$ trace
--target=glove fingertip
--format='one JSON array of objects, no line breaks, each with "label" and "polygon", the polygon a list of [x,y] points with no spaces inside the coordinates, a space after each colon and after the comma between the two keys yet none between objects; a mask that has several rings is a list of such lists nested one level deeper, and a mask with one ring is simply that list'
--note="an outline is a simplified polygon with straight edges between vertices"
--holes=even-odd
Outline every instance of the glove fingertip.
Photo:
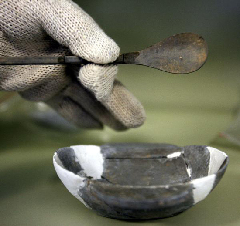
[{"label": "glove fingertip", "polygon": [[81,68],[79,72],[79,79],[83,85],[93,93],[97,99],[97,100],[101,101],[107,98],[111,94],[113,87],[113,83],[116,76],[118,70],[117,66],[113,65],[109,66],[103,66],[91,64],[88,64]]},{"label": "glove fingertip", "polygon": [[111,39],[107,37],[105,42],[103,38],[96,42],[91,43],[90,41],[85,46],[81,45],[81,47],[76,44],[68,46],[74,54],[80,56],[86,60],[97,64],[107,64],[111,62],[114,62],[118,57],[120,53],[120,49],[115,42]]},{"label": "glove fingertip", "polygon": [[128,128],[135,128],[139,127],[144,124],[144,123],[146,119],[146,114],[144,109],[141,103],[118,81],[116,81],[115,80],[113,89],[111,94],[107,99],[102,101],[103,105],[112,112],[112,113],[122,124]]}]

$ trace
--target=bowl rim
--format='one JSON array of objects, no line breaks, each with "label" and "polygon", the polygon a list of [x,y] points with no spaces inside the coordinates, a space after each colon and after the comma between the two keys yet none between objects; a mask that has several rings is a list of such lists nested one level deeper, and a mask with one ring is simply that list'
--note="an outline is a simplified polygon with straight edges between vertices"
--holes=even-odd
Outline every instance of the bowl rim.
[{"label": "bowl rim", "polygon": [[[203,180],[210,177],[214,175],[217,176],[221,174],[221,173],[225,171],[229,163],[229,159],[228,155],[224,152],[219,150],[220,149],[214,148],[218,151],[224,154],[225,158],[222,164],[216,173],[210,174],[209,175],[193,179],[190,179],[190,181],[170,184],[162,185],[126,185],[114,184],[108,181],[103,177],[100,179],[95,179],[89,176],[81,175],[74,174],[74,173],[66,169],[65,170],[72,173],[77,176],[78,176],[86,183],[92,183],[90,184],[96,183],[118,188],[120,187],[123,188],[130,188],[135,189],[146,188],[150,189],[163,188],[168,189],[175,186],[188,186],[192,184],[193,184],[194,181],[202,179]],[[183,146],[183,148],[185,147],[192,146],[196,146],[209,147],[211,146],[201,145],[186,145],[188,146]],[[56,162],[55,157],[56,155],[57,157],[57,151],[56,151],[53,156],[53,161]],[[81,145],[84,146],[95,146],[100,147],[102,146],[94,145]],[[80,145],[76,145],[74,146],[79,146]],[[70,146],[71,149],[73,146]],[[176,146],[179,147],[181,146]]]}]

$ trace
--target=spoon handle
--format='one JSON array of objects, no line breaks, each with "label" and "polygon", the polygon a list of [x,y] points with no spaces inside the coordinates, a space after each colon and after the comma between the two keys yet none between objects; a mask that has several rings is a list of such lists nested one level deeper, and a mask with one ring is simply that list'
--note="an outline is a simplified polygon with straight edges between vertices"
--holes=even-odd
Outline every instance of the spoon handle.
[{"label": "spoon handle", "polygon": [[0,57],[0,65],[43,65],[66,64],[84,64],[91,63],[79,57],[75,56],[31,56],[25,56],[23,57]]}]

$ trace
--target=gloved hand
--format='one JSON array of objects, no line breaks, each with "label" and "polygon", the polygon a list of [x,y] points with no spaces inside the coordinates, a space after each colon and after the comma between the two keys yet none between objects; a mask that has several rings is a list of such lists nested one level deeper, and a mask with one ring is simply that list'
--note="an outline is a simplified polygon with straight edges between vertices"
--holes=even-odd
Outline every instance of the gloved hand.
[{"label": "gloved hand", "polygon": [[57,56],[74,54],[94,63],[82,67],[58,65],[22,66],[0,66],[0,90],[19,92],[21,96],[31,101],[44,101],[58,112],[69,121],[81,127],[90,128],[101,128],[104,124],[116,130],[122,130],[128,128],[137,127],[143,124],[145,117],[144,109],[140,103],[120,82],[116,80],[117,66],[102,65],[102,66],[96,64],[105,64],[114,61],[118,56],[120,50],[116,43],[103,32],[90,16],[77,5],[70,0],[0,0],[0,56]]}]

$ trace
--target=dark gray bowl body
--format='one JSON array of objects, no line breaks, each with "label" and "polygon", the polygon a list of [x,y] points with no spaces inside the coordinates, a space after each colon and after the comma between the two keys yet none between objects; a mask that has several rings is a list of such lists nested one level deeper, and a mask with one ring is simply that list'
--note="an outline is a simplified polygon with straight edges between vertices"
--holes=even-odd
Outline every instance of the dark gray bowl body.
[{"label": "dark gray bowl body", "polygon": [[137,220],[135,219],[152,219],[169,217],[181,213],[205,198],[214,188],[222,177],[226,169],[228,162],[228,158],[226,154],[214,148],[203,146],[187,146],[182,148],[173,145],[159,144],[149,144],[140,143],[136,144],[114,144],[99,146],[75,146],[59,149],[54,156],[54,165],[59,177],[71,193],[88,207],[98,212],[100,215],[112,218]]}]

